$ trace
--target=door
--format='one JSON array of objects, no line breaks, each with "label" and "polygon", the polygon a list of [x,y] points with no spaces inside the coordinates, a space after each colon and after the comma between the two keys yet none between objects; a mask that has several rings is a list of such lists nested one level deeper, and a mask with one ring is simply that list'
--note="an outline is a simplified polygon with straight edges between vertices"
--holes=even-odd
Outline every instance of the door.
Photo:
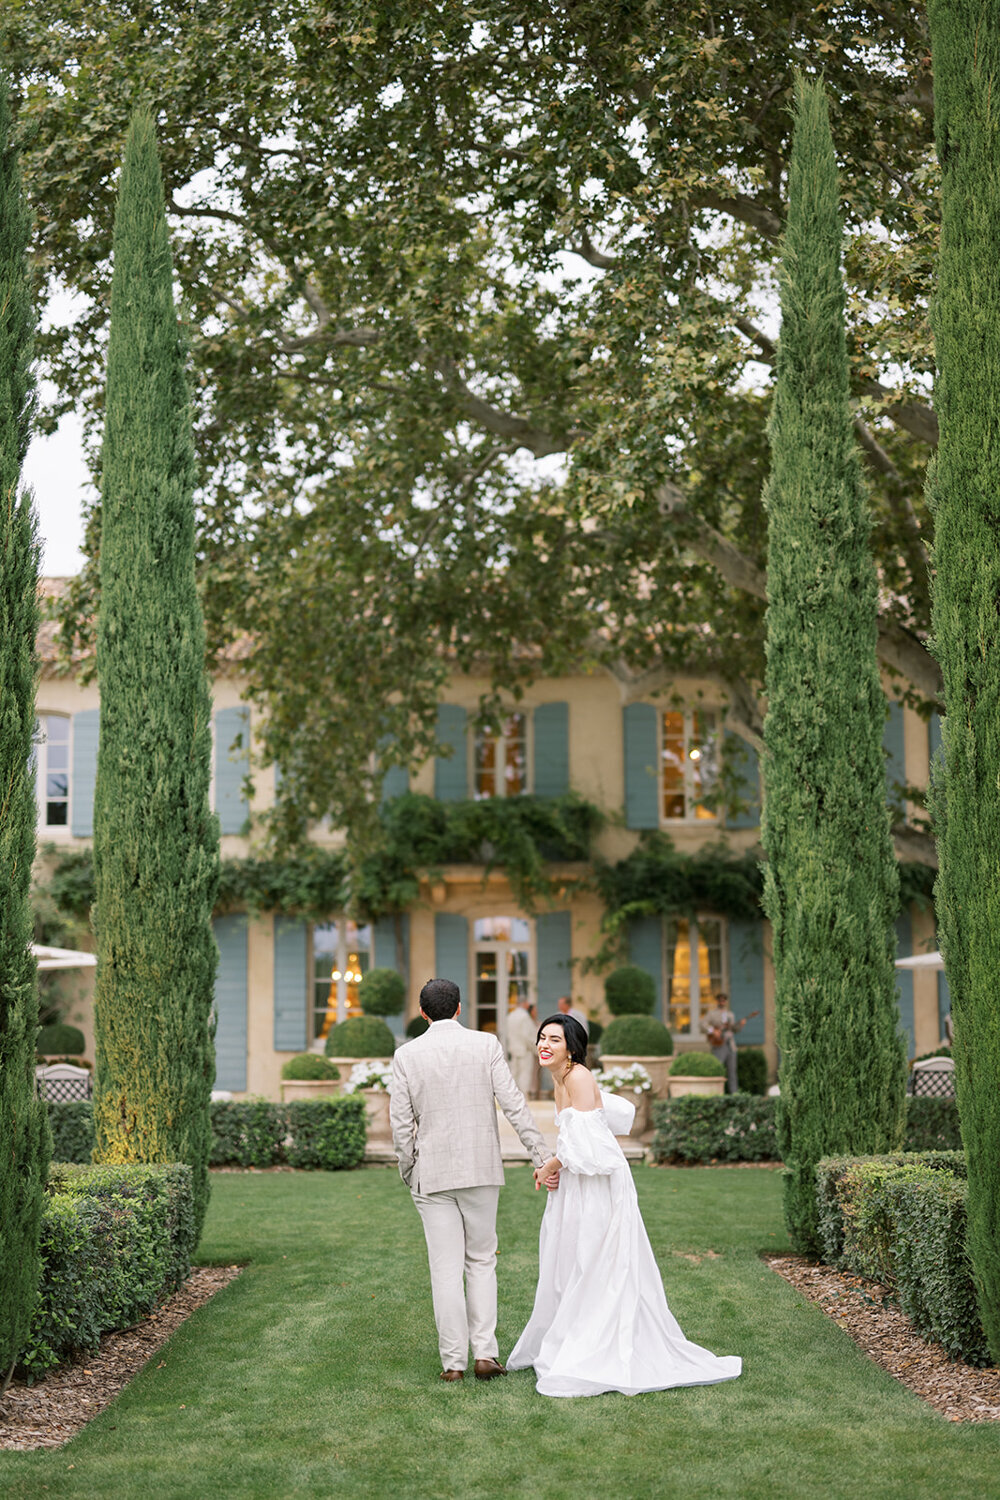
[{"label": "door", "polygon": [[475,1027],[497,1035],[506,1047],[506,1020],[521,998],[533,998],[532,945],[531,923],[525,919],[500,916],[477,919],[474,924]]}]

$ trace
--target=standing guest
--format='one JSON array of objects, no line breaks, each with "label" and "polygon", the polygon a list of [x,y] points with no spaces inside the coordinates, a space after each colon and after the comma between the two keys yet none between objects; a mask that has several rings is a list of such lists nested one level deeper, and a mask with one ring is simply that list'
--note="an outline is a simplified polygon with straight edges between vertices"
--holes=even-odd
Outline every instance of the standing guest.
[{"label": "standing guest", "polygon": [[514,1081],[525,1096],[529,1098],[534,1090],[537,1061],[535,1038],[537,1027],[530,1013],[530,1001],[522,997],[507,1017],[507,1055]]},{"label": "standing guest", "polygon": [[585,1014],[578,1008],[573,1006],[571,996],[561,996],[557,1002],[557,1010],[563,1015],[571,1017],[581,1025],[585,1033],[589,1038],[589,1023]]},{"label": "standing guest", "polygon": [[734,1036],[751,1019],[760,1012],[756,1012],[738,1021],[729,1007],[727,994],[723,991],[715,992],[713,1008],[704,1015],[703,1021],[712,1053],[725,1065],[727,1077],[727,1093],[734,1094],[738,1091],[737,1070],[737,1049]]},{"label": "standing guest", "polygon": [[[433,979],[420,991],[420,1012],[429,1023],[427,1031],[397,1049],[393,1057],[390,1117],[399,1169],[422,1220],[428,1252],[433,1304],[444,1382],[463,1380],[471,1347],[476,1379],[487,1380],[507,1374],[497,1357],[496,1217],[499,1191],[504,1182],[496,1108],[498,1103],[538,1167],[549,1159],[544,1141],[510,1072],[497,1036],[460,1025],[460,990],[451,980]],[[557,1174],[547,1173],[547,1186],[557,1185]]]}]

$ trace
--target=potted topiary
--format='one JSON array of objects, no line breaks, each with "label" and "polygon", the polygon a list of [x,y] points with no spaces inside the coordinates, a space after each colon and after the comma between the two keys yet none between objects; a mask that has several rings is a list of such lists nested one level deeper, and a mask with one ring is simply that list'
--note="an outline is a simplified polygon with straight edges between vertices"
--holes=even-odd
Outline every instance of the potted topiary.
[{"label": "potted topiary", "polygon": [[423,1034],[429,1027],[429,1023],[424,1016],[418,1014],[412,1018],[407,1024],[405,1030],[405,1036],[408,1040],[413,1039]]},{"label": "potted topiary", "polygon": [[331,1060],[315,1053],[301,1053],[290,1058],[282,1065],[282,1082],[281,1086],[282,1102],[326,1096],[339,1092],[340,1070]]},{"label": "potted topiary", "polygon": [[700,1051],[692,1051],[679,1054],[669,1068],[669,1097],[675,1098],[687,1095],[720,1095],[724,1093],[726,1080],[726,1071],[722,1062],[711,1054]]},{"label": "potted topiary", "polygon": [[601,1037],[601,1064],[603,1069],[626,1068],[639,1063],[650,1075],[652,1094],[657,1097],[666,1097],[669,1060],[673,1052],[673,1040],[668,1029],[661,1021],[648,1014],[626,1013],[615,1018],[606,1028]]},{"label": "potted topiary", "polygon": [[626,965],[614,970],[605,980],[605,998],[608,1009],[613,1016],[642,1014],[651,1016],[656,1004],[656,990],[653,978],[645,971],[634,965]]},{"label": "potted topiary", "polygon": [[638,1062],[625,1066],[603,1067],[593,1075],[600,1089],[622,1096],[635,1107],[636,1114],[630,1134],[635,1138],[644,1133],[650,1126],[649,1102],[652,1091],[652,1084],[648,1069]]},{"label": "potted topiary", "polygon": [[344,1072],[348,1071],[358,1059],[372,1059],[386,1063],[390,1061],[395,1048],[395,1039],[391,1031],[384,1021],[372,1015],[354,1016],[331,1027],[325,1043],[325,1056],[339,1065]]},{"label": "potted topiary", "polygon": [[362,979],[358,992],[359,1003],[365,1015],[378,1017],[395,1016],[404,1010],[406,995],[406,987],[403,978],[395,970],[387,968],[373,968]]},{"label": "potted topiary", "polygon": [[60,1062],[69,1062],[77,1066],[91,1067],[91,1063],[84,1061],[82,1055],[86,1046],[84,1034],[79,1028],[64,1022],[54,1022],[41,1027],[38,1032],[36,1043],[36,1053],[39,1062],[47,1063]]}]

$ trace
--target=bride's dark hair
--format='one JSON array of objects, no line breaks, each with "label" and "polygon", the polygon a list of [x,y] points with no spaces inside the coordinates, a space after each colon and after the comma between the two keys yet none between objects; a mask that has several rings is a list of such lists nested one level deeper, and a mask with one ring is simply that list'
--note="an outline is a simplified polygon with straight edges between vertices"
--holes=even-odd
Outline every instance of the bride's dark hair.
[{"label": "bride's dark hair", "polygon": [[574,1017],[558,1013],[547,1018],[539,1027],[536,1036],[536,1046],[545,1027],[551,1025],[559,1025],[563,1031],[571,1063],[586,1065],[588,1038],[583,1027]]}]

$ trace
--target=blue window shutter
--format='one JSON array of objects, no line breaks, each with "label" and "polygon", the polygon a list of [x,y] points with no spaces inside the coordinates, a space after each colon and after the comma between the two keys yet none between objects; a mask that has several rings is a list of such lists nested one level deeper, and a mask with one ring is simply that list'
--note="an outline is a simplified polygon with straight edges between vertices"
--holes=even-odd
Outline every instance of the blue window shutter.
[{"label": "blue window shutter", "polygon": [[[400,973],[409,990],[409,946],[410,924],[409,915],[404,913],[400,917],[403,954],[401,968],[397,960],[396,941],[396,917],[386,916],[378,919],[373,926],[373,967],[393,969]],[[397,1039],[403,1037],[406,1021],[405,1009],[400,1015],[384,1018]]]},{"label": "blue window shutter", "polygon": [[442,746],[454,746],[454,754],[449,758],[439,756],[435,758],[434,777],[434,794],[437,799],[443,801],[463,800],[469,796],[467,735],[466,730],[466,711],[461,707],[450,704],[439,704],[437,719],[437,737]]},{"label": "blue window shutter", "polygon": [[731,828],[755,828],[760,825],[761,813],[759,766],[756,751],[742,737],[731,731],[727,731],[724,737],[724,755],[728,769],[734,776],[738,784],[738,795],[741,802],[745,804],[740,810],[726,819],[727,826]]},{"label": "blue window shutter", "polygon": [[[406,794],[410,789],[410,779],[407,767],[394,765],[389,768],[383,776],[380,800],[383,804],[399,796]],[[393,737],[389,735],[384,735],[379,742],[379,750],[384,750],[386,746],[392,742]]]},{"label": "blue window shutter", "polygon": [[[907,1056],[912,1059],[915,1054],[914,1000],[914,978],[912,970],[896,970],[899,1013],[899,1028],[907,1039]],[[898,917],[895,926],[897,941],[897,957],[907,957],[912,955],[912,925],[910,913],[905,911]]]},{"label": "blue window shutter", "polygon": [[886,753],[886,770],[887,792],[891,799],[896,796],[895,787],[906,783],[903,706],[899,703],[890,699],[883,735],[883,747]]},{"label": "blue window shutter", "polygon": [[569,704],[564,702],[542,704],[533,711],[532,721],[534,748],[534,793],[539,796],[558,797],[567,795],[570,787],[569,770]]},{"label": "blue window shutter", "polygon": [[93,819],[100,721],[100,709],[89,709],[73,715],[72,727],[73,747],[72,751],[71,816],[71,831],[74,837],[91,837],[93,833]]},{"label": "blue window shutter", "polygon": [[628,923],[627,932],[628,951],[630,963],[643,970],[653,979],[656,990],[656,1002],[654,1014],[662,1021],[663,1017],[663,935],[662,918],[657,915],[636,919]]},{"label": "blue window shutter", "polygon": [[570,911],[541,913],[536,919],[537,991],[540,1022],[555,1008],[555,1003],[562,995],[571,994],[572,980],[571,960],[572,956],[572,924]]},{"label": "blue window shutter", "polygon": [[244,913],[217,917],[213,925],[219,952],[219,963],[215,983],[215,1009],[217,1020],[215,1039],[216,1073],[215,1084],[217,1088],[241,1091],[247,1088],[247,1003],[248,963],[247,918]]},{"label": "blue window shutter", "polygon": [[729,921],[728,926],[730,1008],[738,1021],[758,1010],[759,1015],[749,1021],[737,1035],[738,1044],[760,1046],[765,1042],[763,928],[762,923]]},{"label": "blue window shutter", "polygon": [[307,972],[307,928],[305,923],[293,918],[274,916],[274,1046],[276,1051],[303,1051],[308,1045],[309,978]]},{"label": "blue window shutter", "polygon": [[631,829],[655,829],[659,827],[658,720],[658,710],[650,704],[634,703],[626,706],[623,711],[625,789],[625,825]]},{"label": "blue window shutter", "polygon": [[[247,706],[219,710],[215,715],[215,809],[220,819],[220,831],[224,834],[239,834],[244,832],[249,815],[249,805],[246,798],[243,783],[249,772],[249,746],[250,712]],[[242,742],[236,749],[231,748],[239,736]]]},{"label": "blue window shutter", "polygon": [[461,992],[463,1008],[462,1020],[467,1020],[471,999],[468,993],[469,985],[469,925],[466,917],[459,915],[439,912],[435,914],[435,953],[436,977],[450,980],[458,986]]}]

